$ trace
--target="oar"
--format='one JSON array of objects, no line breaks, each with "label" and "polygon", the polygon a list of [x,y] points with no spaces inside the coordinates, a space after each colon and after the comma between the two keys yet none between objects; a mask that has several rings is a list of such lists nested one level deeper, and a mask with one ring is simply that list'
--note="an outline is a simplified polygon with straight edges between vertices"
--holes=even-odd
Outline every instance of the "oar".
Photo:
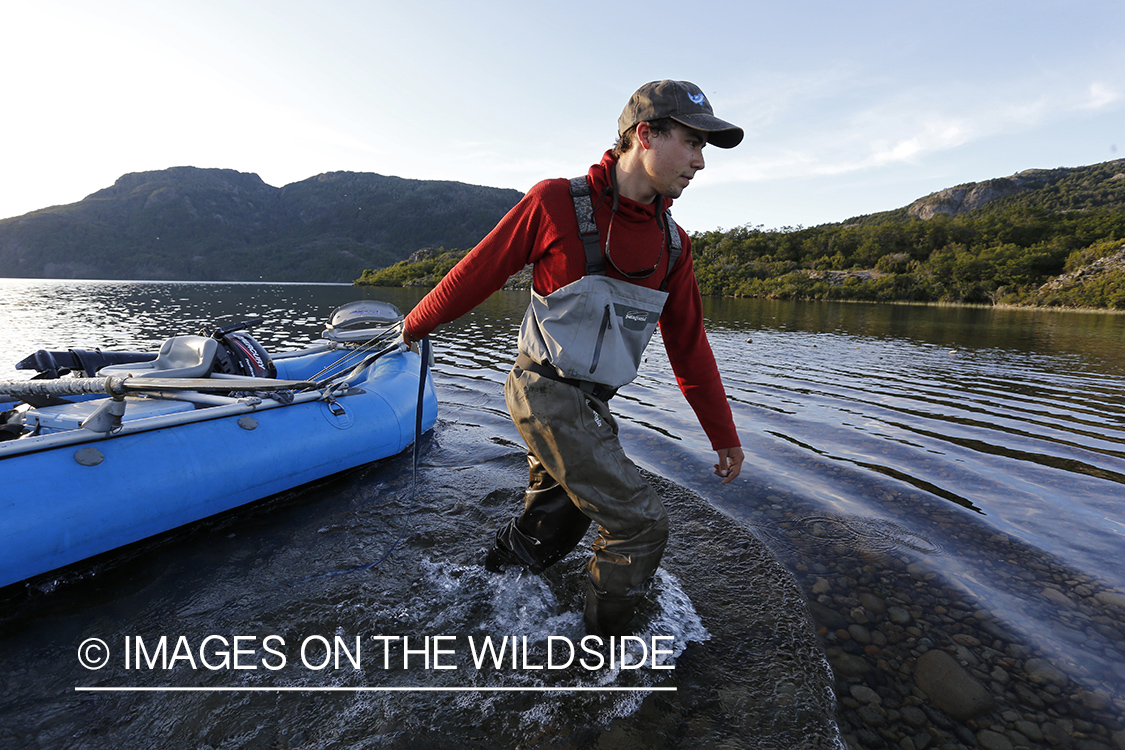
[{"label": "oar", "polygon": [[156,391],[237,391],[256,390],[267,391],[298,390],[317,387],[316,383],[309,381],[297,381],[260,378],[228,378],[218,379],[196,378],[160,378],[136,377],[129,375],[116,375],[103,378],[75,378],[0,382],[0,393],[19,397],[43,395],[63,396],[67,395],[106,394],[113,396],[121,396],[131,392]]},{"label": "oar", "polygon": [[120,382],[121,392],[132,391],[160,390],[213,391],[237,391],[260,390],[264,391],[297,390],[316,387],[317,383],[310,381],[297,381],[250,377],[213,379],[201,378],[162,378],[132,377]]}]

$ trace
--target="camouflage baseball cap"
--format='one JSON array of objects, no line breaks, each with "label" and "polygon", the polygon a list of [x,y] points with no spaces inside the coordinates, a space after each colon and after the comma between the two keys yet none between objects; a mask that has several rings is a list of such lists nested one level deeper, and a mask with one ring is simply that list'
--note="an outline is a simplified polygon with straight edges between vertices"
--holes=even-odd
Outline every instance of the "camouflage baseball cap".
[{"label": "camouflage baseball cap", "polygon": [[634,93],[619,118],[619,136],[640,122],[669,118],[683,125],[708,134],[708,142],[720,148],[733,148],[742,141],[744,134],[742,129],[715,116],[709,102],[699,87],[692,83],[684,81],[663,80],[645,84]]}]

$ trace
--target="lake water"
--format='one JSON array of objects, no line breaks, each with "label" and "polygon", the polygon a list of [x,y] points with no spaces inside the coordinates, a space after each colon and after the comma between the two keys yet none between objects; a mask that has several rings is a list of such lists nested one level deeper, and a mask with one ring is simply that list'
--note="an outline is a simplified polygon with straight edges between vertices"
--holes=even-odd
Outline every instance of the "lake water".
[{"label": "lake water", "polygon": [[[546,644],[581,640],[582,548],[541,577],[486,574],[478,565],[495,528],[519,508],[526,469],[522,444],[506,416],[502,392],[527,294],[506,291],[434,335],[440,423],[423,441],[422,465],[414,484],[408,453],[72,570],[6,590],[0,645],[4,689],[0,704],[0,747],[183,747],[798,748],[1125,747],[1125,315],[1073,312],[705,299],[708,328],[748,459],[740,479],[722,487],[711,473],[712,455],[656,341],[638,380],[612,401],[627,453],[654,478],[673,519],[672,538],[639,634],[666,638],[668,667],[539,669]],[[0,378],[23,377],[11,365],[37,348],[155,348],[166,336],[251,317],[267,318],[254,332],[269,349],[293,348],[317,336],[335,305],[366,296],[411,308],[422,292],[327,285],[154,283],[0,280]],[[101,637],[115,649],[138,640],[195,648],[209,635],[283,639],[289,657],[283,669],[267,667],[259,651],[248,657],[258,668],[125,668],[120,655],[103,671],[81,668],[75,653],[86,638]],[[321,637],[364,647],[363,662],[315,669],[297,661],[296,645]],[[477,667],[469,649],[485,635],[528,640],[531,661]],[[425,637],[448,639],[450,670],[409,658],[371,636],[399,636],[423,652]],[[935,680],[921,657],[932,650],[949,654],[956,674]],[[145,689],[115,692],[75,691],[88,686]],[[978,695],[973,708],[954,706],[965,695]]]}]

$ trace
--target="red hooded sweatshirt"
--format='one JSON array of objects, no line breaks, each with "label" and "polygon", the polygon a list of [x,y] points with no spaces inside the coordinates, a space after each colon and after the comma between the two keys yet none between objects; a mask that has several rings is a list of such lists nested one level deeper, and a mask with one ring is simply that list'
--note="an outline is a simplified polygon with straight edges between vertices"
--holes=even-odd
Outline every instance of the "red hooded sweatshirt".
[{"label": "red hooded sweatshirt", "polygon": [[[537,183],[475,248],[469,252],[406,317],[405,326],[412,337],[420,338],[477,307],[526,265],[533,264],[533,289],[545,296],[584,276],[586,262],[567,179],[552,179]],[[669,295],[660,318],[661,334],[679,386],[716,450],[740,445],[718,369],[703,327],[702,303],[693,269],[690,238],[678,227],[683,250],[665,287]],[[606,276],[657,289],[665,279],[669,254],[662,222],[657,222],[658,201],[645,205],[622,197],[610,231],[612,196],[609,174],[617,161],[608,151],[600,163],[591,167],[588,175],[603,252],[608,235],[611,262],[606,264]],[[616,269],[632,273],[647,271],[656,264],[655,272],[643,279],[626,279]],[[663,209],[672,204],[665,199]]]}]

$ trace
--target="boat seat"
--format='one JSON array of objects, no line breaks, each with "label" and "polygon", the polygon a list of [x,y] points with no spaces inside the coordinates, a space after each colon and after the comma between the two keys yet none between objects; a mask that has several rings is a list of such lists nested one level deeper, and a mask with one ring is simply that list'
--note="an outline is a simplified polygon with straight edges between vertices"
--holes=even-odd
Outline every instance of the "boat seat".
[{"label": "boat seat", "polygon": [[98,375],[102,376],[131,374],[136,377],[187,378],[201,378],[209,375],[215,362],[218,343],[214,338],[194,335],[170,337],[162,346],[155,360],[106,366],[98,370]]}]

